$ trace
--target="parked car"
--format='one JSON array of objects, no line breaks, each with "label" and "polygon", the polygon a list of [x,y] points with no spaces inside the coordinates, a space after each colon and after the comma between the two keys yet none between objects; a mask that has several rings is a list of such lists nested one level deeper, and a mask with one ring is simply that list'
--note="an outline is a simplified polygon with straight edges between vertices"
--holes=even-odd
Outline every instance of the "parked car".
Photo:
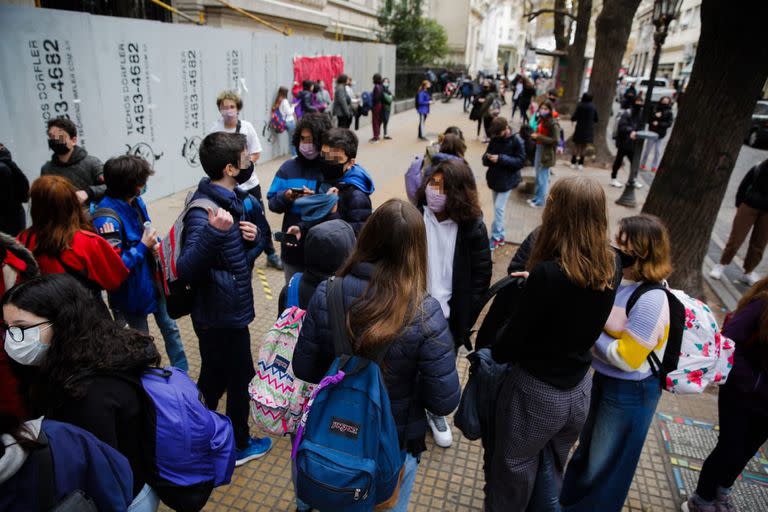
[{"label": "parked car", "polygon": [[764,145],[768,142],[768,100],[762,100],[757,102],[745,140],[747,144],[753,147],[756,147]]},{"label": "parked car", "polygon": [[[630,83],[634,83],[638,94],[645,97],[650,80],[649,77],[625,77],[621,82],[617,88],[616,95],[616,102],[622,102],[624,92]],[[669,86],[669,82],[666,78],[658,77],[654,81],[654,87],[651,99],[653,103],[657,103],[663,96],[668,96],[674,100],[676,95],[675,89]]]}]

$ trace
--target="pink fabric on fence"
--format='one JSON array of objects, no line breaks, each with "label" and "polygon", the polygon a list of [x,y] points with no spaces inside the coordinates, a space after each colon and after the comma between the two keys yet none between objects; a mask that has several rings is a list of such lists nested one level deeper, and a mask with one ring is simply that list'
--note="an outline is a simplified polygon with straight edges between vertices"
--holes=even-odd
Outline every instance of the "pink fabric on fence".
[{"label": "pink fabric on fence", "polygon": [[293,90],[294,96],[301,89],[303,80],[310,80],[314,81],[323,80],[332,100],[333,98],[335,85],[334,80],[344,72],[344,59],[339,55],[333,56],[307,57],[294,57],[294,85]]}]

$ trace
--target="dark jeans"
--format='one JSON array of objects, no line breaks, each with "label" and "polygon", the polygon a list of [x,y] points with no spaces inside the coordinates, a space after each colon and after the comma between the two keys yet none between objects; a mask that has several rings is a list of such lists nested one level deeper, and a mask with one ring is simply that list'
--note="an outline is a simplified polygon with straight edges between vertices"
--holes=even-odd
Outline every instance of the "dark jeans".
[{"label": "dark jeans", "polygon": [[388,128],[387,130],[389,120],[390,118],[391,111],[391,107],[389,108],[384,108],[382,111],[382,115],[383,131],[384,137],[387,137],[388,133]]},{"label": "dark jeans", "polygon": [[226,414],[232,422],[237,450],[248,447],[250,437],[248,424],[249,414],[249,401],[248,386],[255,373],[250,344],[250,335],[247,327],[237,328],[212,328],[200,326],[193,322],[193,327],[198,338],[201,358],[201,368],[198,385],[208,408],[215,411],[225,391],[227,395]]},{"label": "dark jeans", "polygon": [[745,397],[743,393],[733,390],[727,384],[719,389],[718,408],[720,430],[717,445],[703,464],[696,491],[697,495],[704,500],[711,501],[716,498],[718,487],[730,488],[749,461],[768,438],[768,417],[751,411],[741,404],[755,400],[751,397]]},{"label": "dark jeans", "polygon": [[341,128],[347,128],[347,129],[351,126],[352,120],[352,116],[347,117],[345,116],[337,116],[338,127]]},{"label": "dark jeans", "polygon": [[472,99],[471,95],[466,95],[462,98],[464,99],[463,106],[464,113],[468,112],[472,105]]},{"label": "dark jeans", "polygon": [[630,151],[626,151],[618,148],[612,169],[611,178],[616,179],[618,174],[618,170],[621,168],[623,161],[624,157],[627,157],[631,165],[634,155],[634,149]]},{"label": "dark jeans", "polygon": [[564,511],[573,512],[601,510],[610,511],[620,511],[626,499],[661,393],[658,378],[652,375],[641,381],[624,380],[594,373],[589,415],[580,436],[578,447],[570,461],[565,474],[560,499]]},{"label": "dark jeans", "polygon": [[419,118],[418,137],[420,138],[424,138],[424,124],[427,118],[428,114],[419,114]]}]

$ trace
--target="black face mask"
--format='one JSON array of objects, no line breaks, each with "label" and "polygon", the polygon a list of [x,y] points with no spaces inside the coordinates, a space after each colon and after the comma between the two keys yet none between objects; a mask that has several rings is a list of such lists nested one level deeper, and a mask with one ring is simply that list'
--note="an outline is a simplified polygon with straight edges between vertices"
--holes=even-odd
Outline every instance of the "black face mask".
[{"label": "black face mask", "polygon": [[622,264],[622,268],[630,268],[635,264],[637,260],[636,256],[626,253],[620,250],[617,250]]},{"label": "black face mask", "polygon": [[246,183],[251,177],[254,171],[254,166],[253,162],[250,162],[248,167],[244,169],[240,169],[240,173],[236,176],[234,178],[239,185]]},{"label": "black face mask", "polygon": [[335,181],[341,178],[344,174],[344,167],[348,162],[338,163],[331,160],[325,160],[324,158],[323,162],[322,171],[321,171],[326,181]]},{"label": "black face mask", "polygon": [[61,155],[66,154],[70,150],[66,143],[53,139],[49,139],[48,144],[49,148],[57,155]]}]

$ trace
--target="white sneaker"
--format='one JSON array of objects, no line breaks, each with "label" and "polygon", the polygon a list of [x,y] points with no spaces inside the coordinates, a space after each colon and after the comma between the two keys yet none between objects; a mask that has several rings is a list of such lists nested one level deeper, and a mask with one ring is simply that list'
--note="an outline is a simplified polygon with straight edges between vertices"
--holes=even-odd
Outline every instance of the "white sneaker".
[{"label": "white sneaker", "polygon": [[741,279],[750,286],[752,286],[756,283],[761,279],[761,277],[753,271],[747,274],[743,274],[745,275]]},{"label": "white sneaker", "polygon": [[612,179],[610,183],[610,185],[617,188],[621,188],[625,186],[617,179]]},{"label": "white sneaker", "polygon": [[640,181],[639,179],[636,179],[633,185],[636,189],[639,189],[643,187],[643,185]]},{"label": "white sneaker", "polygon": [[444,416],[436,416],[427,411],[426,412],[428,423],[432,431],[434,440],[437,445],[444,448],[447,448],[451,446],[453,441],[451,429],[450,429]]},{"label": "white sneaker", "polygon": [[709,274],[709,278],[710,277],[717,280],[721,279],[722,276],[724,271],[725,266],[721,264],[717,263],[719,264],[715,264]]},{"label": "white sneaker", "polygon": [[575,163],[571,163],[570,165],[571,169],[576,169],[576,165]]},{"label": "white sneaker", "polygon": [[584,168],[582,164],[579,164],[578,166],[578,170],[583,170],[583,168]]}]

